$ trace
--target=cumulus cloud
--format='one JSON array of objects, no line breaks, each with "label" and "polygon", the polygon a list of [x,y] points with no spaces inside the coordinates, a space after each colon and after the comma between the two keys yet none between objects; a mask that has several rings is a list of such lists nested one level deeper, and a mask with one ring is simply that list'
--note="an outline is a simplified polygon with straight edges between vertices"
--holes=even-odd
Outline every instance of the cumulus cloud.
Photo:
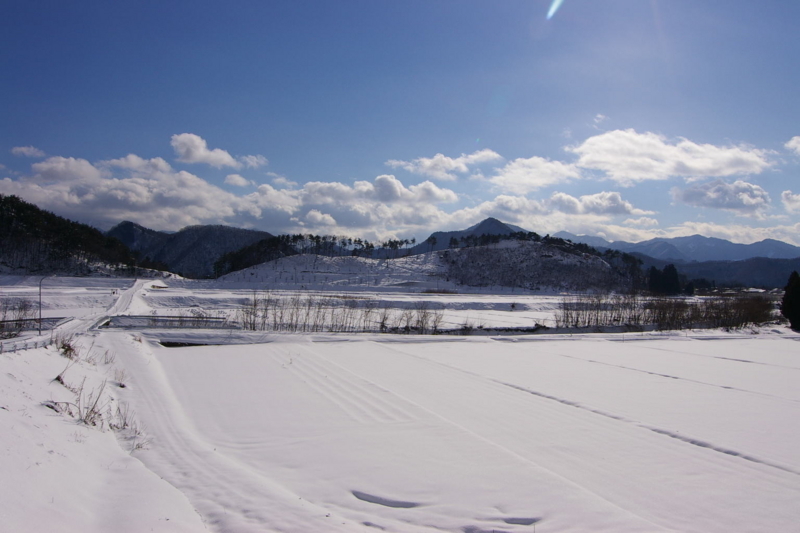
[{"label": "cumulus cloud", "polygon": [[267,172],[266,175],[272,177],[272,183],[277,186],[287,188],[293,188],[298,186],[297,182],[290,180],[286,177],[276,173],[272,172]]},{"label": "cumulus cloud", "polygon": [[548,204],[554,209],[565,213],[574,214],[622,215],[641,215],[652,214],[652,211],[646,211],[636,208],[629,202],[622,199],[620,193],[616,192],[604,192],[591,195],[586,195],[576,198],[570,195],[559,192],[554,193],[549,200]]},{"label": "cumulus cloud", "polygon": [[671,177],[681,177],[689,180],[707,177],[721,177],[760,173],[772,165],[768,158],[770,152],[744,146],[717,146],[709,144],[697,144],[683,137],[673,144],[663,136],[650,132],[638,133],[632,129],[611,131],[591,137],[579,145],[565,148],[579,156],[577,167],[602,171],[611,179],[623,186],[630,186],[636,183],[649,180],[665,180]]},{"label": "cumulus cloud", "polygon": [[738,180],[733,183],[727,183],[722,180],[717,180],[704,184],[698,185],[682,190],[675,188],[672,192],[674,199],[693,206],[726,210],[741,216],[763,217],[763,213],[769,208],[770,200],[769,194],[762,188],[757,185]]},{"label": "cumulus cloud", "polygon": [[645,228],[649,228],[658,226],[659,224],[658,220],[650,217],[641,217],[636,219],[631,218],[624,221],[624,224],[631,226]]},{"label": "cumulus cloud", "polygon": [[521,225],[527,228],[539,228],[538,217],[547,214],[550,209],[542,202],[528,198],[524,196],[500,195],[493,199],[482,202],[476,206],[464,208],[456,211],[447,217],[448,227],[463,229],[488,217],[493,217],[505,222]]},{"label": "cumulus cloud", "polygon": [[[131,220],[155,229],[176,230],[188,225],[220,223],[263,228],[273,232],[287,231],[296,226],[308,231],[328,232],[333,231],[377,234],[387,228],[400,232],[435,226],[447,218],[437,204],[457,202],[458,196],[453,191],[439,187],[429,181],[407,186],[392,175],[381,175],[370,181],[358,181],[351,185],[334,182],[310,182],[298,188],[297,184],[279,176],[271,184],[263,184],[247,194],[235,194],[224,190],[189,172],[175,170],[162,158],[145,159],[133,153],[124,157],[93,163],[81,158],[52,157],[32,165],[30,173],[18,179],[0,179],[0,193],[17,195],[44,208],[69,218],[107,227],[122,220]],[[235,185],[255,185],[238,174],[229,174],[225,182]]]},{"label": "cumulus cloud", "polygon": [[73,219],[108,225],[125,219],[137,221],[156,229],[178,229],[187,225],[206,223],[221,223],[238,215],[253,217],[261,216],[262,208],[252,201],[230,194],[187,172],[176,172],[161,158],[147,160],[134,155],[123,158],[93,164],[83,159],[59,157],[52,157],[31,166],[33,174],[17,180],[5,179],[0,182],[0,191],[7,194],[15,194],[41,207]]},{"label": "cumulus cloud", "polygon": [[305,220],[315,226],[336,226],[336,221],[331,215],[323,213],[316,209],[312,209],[305,215]]},{"label": "cumulus cloud", "polygon": [[406,187],[393,175],[382,175],[375,178],[374,182],[357,181],[351,186],[336,182],[308,182],[301,190],[304,203],[317,204],[321,205],[361,201],[378,202],[388,204],[415,204],[448,203],[457,201],[458,197],[453,191],[440,188],[429,181]]},{"label": "cumulus cloud", "polygon": [[519,194],[523,194],[552,185],[580,178],[579,169],[573,165],[536,156],[529,158],[519,158],[509,162],[503,167],[497,170],[495,175],[490,178],[490,182],[498,189],[504,192]]},{"label": "cumulus cloud", "polygon": [[800,213],[800,194],[793,194],[790,190],[782,191],[781,198],[782,202],[787,212],[794,213]]},{"label": "cumulus cloud", "polygon": [[168,172],[173,169],[168,162],[161,158],[144,159],[137,155],[133,154],[129,154],[123,158],[101,161],[98,166],[113,167],[127,169],[137,173]]},{"label": "cumulus cloud", "polygon": [[14,155],[35,158],[42,158],[46,156],[45,152],[35,147],[31,146],[24,146],[20,147],[13,147],[10,152]]},{"label": "cumulus cloud", "polygon": [[784,144],[784,147],[794,152],[800,156],[800,136],[794,136],[791,140]]},{"label": "cumulus cloud", "polygon": [[242,176],[238,174],[231,174],[226,176],[224,182],[227,184],[239,187],[247,187],[252,185],[253,183]]},{"label": "cumulus cloud", "polygon": [[230,167],[239,169],[243,167],[252,168],[257,168],[268,165],[268,159],[262,155],[249,155],[239,156],[235,158],[227,151],[219,148],[209,149],[205,140],[196,134],[184,133],[172,135],[171,144],[180,162],[187,163],[200,163],[207,164],[216,168]]},{"label": "cumulus cloud", "polygon": [[187,133],[173,135],[171,138],[171,144],[180,162],[189,163],[204,163],[217,168],[227,166],[235,168],[239,168],[243,165],[234,159],[227,151],[217,148],[209,150],[206,141],[198,135]]},{"label": "cumulus cloud", "polygon": [[447,181],[452,181],[457,179],[456,173],[467,173],[472,166],[502,159],[500,155],[489,149],[483,149],[468,155],[464,154],[454,159],[438,152],[433,158],[419,158],[411,161],[389,160],[385,164],[393,168],[402,168],[410,172],[436,179]]}]

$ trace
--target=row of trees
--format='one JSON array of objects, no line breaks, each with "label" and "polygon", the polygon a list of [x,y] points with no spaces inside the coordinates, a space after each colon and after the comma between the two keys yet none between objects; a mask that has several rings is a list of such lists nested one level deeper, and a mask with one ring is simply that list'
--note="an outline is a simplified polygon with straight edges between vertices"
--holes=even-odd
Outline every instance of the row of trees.
[{"label": "row of trees", "polygon": [[344,333],[367,332],[433,334],[440,332],[444,315],[442,307],[435,307],[428,301],[418,301],[406,307],[393,308],[372,299],[350,297],[338,295],[324,296],[312,294],[300,294],[288,295],[279,293],[263,292],[254,294],[237,311],[237,320],[245,330],[281,332],[337,332]]},{"label": "row of trees", "polygon": [[563,328],[593,328],[618,326],[637,329],[650,326],[660,330],[675,330],[705,327],[735,329],[761,324],[774,320],[774,303],[768,299],[760,296],[723,296],[693,300],[684,298],[664,297],[642,297],[637,295],[591,294],[566,298],[562,301],[556,314],[556,326]]}]

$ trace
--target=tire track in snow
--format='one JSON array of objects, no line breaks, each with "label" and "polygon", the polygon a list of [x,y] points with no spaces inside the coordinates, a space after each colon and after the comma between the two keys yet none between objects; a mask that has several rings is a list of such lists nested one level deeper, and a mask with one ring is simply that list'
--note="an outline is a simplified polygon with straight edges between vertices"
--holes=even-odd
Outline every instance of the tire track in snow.
[{"label": "tire track in snow", "polygon": [[[466,418],[468,428],[435,405],[431,405],[431,412],[451,423],[570,482],[621,509],[661,527],[677,527],[682,531],[706,531],[701,522],[685,522],[681,527],[668,517],[679,517],[691,507],[696,515],[719,530],[719,523],[747,523],[746,517],[759,516],[762,521],[766,519],[763,505],[754,498],[765,483],[784,497],[773,499],[771,512],[776,516],[789,516],[797,513],[785,505],[797,491],[797,482],[792,480],[800,472],[777,463],[662,429],[648,426],[613,414],[589,408],[576,402],[533,391],[419,355],[386,345],[388,349],[426,363],[432,375],[437,367],[456,372],[473,380],[476,397],[491,394],[490,388],[480,392],[482,382],[528,394],[556,405],[575,408],[576,415],[571,422],[564,419],[569,415],[561,409],[552,410],[512,400],[503,411],[507,415],[494,419],[487,417],[478,425],[476,416]],[[545,432],[571,426],[587,428],[594,435],[589,446],[579,444],[572,454],[563,455],[543,438],[531,457],[532,448],[515,442],[514,413],[527,412],[533,417],[528,423],[533,423]],[[618,481],[632,465],[639,465],[633,470],[645,468],[674,501],[658,512],[660,504],[650,504],[651,497],[635,484],[625,484]],[[703,501],[705,494],[714,495],[719,483],[740,487],[735,513],[709,515]],[[680,466],[686,477],[700,469],[715,482],[685,486],[672,470],[662,468],[668,463]],[[685,450],[668,443],[673,438],[692,446]],[[706,454],[697,455],[691,448],[714,452],[718,460]],[[597,480],[616,479],[614,487],[607,487]],[[480,403],[464,404],[463,410],[480,409]],[[557,469],[550,469],[546,458],[558,465]],[[597,418],[593,421],[576,413],[585,413]],[[457,380],[453,374],[447,378],[449,383]],[[428,402],[417,404],[425,408]],[[458,411],[451,411],[459,419]],[[557,420],[554,425],[548,418]]]},{"label": "tire track in snow", "polygon": [[[724,360],[741,363],[758,365],[778,368],[799,371],[800,367],[770,363],[745,359],[728,357],[716,355],[710,355],[687,352],[680,352],[687,356]],[[754,340],[751,336],[743,337],[721,337],[691,336],[691,340],[711,341],[726,340]],[[654,346],[643,345],[642,347],[649,350],[673,353],[673,350]],[[605,340],[616,342],[631,342],[629,340],[614,338],[606,338]],[[640,339],[644,341],[658,340],[662,341],[665,339]],[[793,340],[800,340],[800,337],[787,337]]]},{"label": "tire track in snow", "polygon": [[[461,368],[437,361],[430,361],[436,364],[479,378],[485,379],[541,398],[553,401],[591,413],[638,427],[700,447],[780,470],[781,471],[800,476],[800,471],[771,461],[695,438],[682,435],[672,431],[639,423],[621,416],[586,406],[580,403],[532,390],[525,387],[495,379]],[[799,403],[797,400],[726,386],[719,385],[686,378],[657,373],[599,361],[553,352],[547,352],[551,355],[614,367],[664,378],[680,380],[717,388],[762,396]]]},{"label": "tire track in snow", "polygon": [[554,352],[547,352],[552,355],[595,364],[603,365],[665,378],[689,382],[696,384],[727,390],[745,393],[797,403],[800,403],[800,400],[770,394],[736,387],[706,382],[689,378],[660,373],[612,363]]},{"label": "tire track in snow", "polygon": [[157,358],[143,345],[134,341],[129,334],[108,332],[98,336],[98,345],[115,352],[131,375],[130,379],[134,406],[140,418],[148,427],[148,435],[152,437],[151,449],[137,454],[144,464],[185,494],[212,530],[228,533],[263,532],[329,531],[333,532],[358,530],[357,525],[332,513],[329,509],[304,500],[291,491],[217,451],[202,438],[184,413]]},{"label": "tire track in snow", "polygon": [[[306,378],[314,386],[315,390],[329,399],[358,421],[362,423],[373,422],[384,423],[407,422],[417,418],[412,414],[385,399],[391,392],[379,387],[375,384],[365,381],[348,370],[330,361],[324,361],[308,349],[305,355],[291,358],[289,362],[284,361],[285,368],[291,368],[299,375]],[[378,392],[384,393],[382,397]]]},{"label": "tire track in snow", "polygon": [[780,470],[788,473],[800,476],[800,471],[740,452],[727,448],[721,447],[705,441],[687,436],[671,431],[639,423],[623,417],[585,406],[579,403],[538,392],[518,385],[492,379],[496,383],[542,398],[553,401],[602,416],[639,427],[683,442],[714,451]]},{"label": "tire track in snow", "polygon": [[[548,474],[579,491],[599,500],[626,515],[634,517],[647,525],[647,531],[678,532],[674,528],[660,524],[617,501],[571,478],[571,476],[547,466],[541,461],[502,443],[486,427],[475,428],[469,427],[449,416],[439,408],[416,400],[393,390],[393,394],[403,401],[428,413],[434,417],[507,455],[519,460],[523,463]],[[426,359],[417,355],[408,353],[397,347],[393,346],[393,342],[385,343],[377,342],[389,350],[416,359],[422,363],[452,370],[469,377],[472,381],[476,378],[485,384],[496,386],[501,393],[508,388],[499,383],[485,377],[461,369]],[[377,387],[381,387],[378,383],[358,374],[359,378],[373,384]],[[549,413],[552,420],[563,418],[561,414]],[[501,425],[504,423],[494,417],[492,426]],[[596,463],[592,466],[599,467],[600,463]],[[520,402],[526,406],[528,402]],[[518,400],[517,395],[512,396]],[[487,432],[492,436],[487,436]]]}]

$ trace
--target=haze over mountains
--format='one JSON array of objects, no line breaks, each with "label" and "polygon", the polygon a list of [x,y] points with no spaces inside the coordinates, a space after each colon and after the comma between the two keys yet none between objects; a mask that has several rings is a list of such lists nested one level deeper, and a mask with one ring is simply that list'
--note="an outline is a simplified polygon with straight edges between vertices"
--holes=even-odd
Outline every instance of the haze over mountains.
[{"label": "haze over mountains", "polygon": [[621,241],[610,242],[598,236],[579,236],[562,230],[553,236],[584,243],[599,249],[613,249],[629,253],[639,253],[653,258],[675,262],[706,261],[739,261],[758,257],[778,259],[791,259],[800,257],[800,247],[772,239],[768,239],[750,244],[733,243],[726,240],[698,235],[672,238],[657,238],[636,243]]}]

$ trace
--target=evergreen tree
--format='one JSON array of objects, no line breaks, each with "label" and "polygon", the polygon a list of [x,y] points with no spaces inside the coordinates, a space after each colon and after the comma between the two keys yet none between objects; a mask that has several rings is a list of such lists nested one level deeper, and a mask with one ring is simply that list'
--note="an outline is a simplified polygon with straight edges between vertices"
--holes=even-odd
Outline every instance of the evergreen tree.
[{"label": "evergreen tree", "polygon": [[673,264],[667,264],[662,271],[653,266],[648,270],[648,288],[651,293],[665,295],[673,295],[681,293],[680,284],[678,271]]},{"label": "evergreen tree", "polygon": [[800,276],[797,271],[793,271],[789,278],[781,304],[781,314],[788,319],[790,323],[790,327],[795,330],[800,330]]}]

